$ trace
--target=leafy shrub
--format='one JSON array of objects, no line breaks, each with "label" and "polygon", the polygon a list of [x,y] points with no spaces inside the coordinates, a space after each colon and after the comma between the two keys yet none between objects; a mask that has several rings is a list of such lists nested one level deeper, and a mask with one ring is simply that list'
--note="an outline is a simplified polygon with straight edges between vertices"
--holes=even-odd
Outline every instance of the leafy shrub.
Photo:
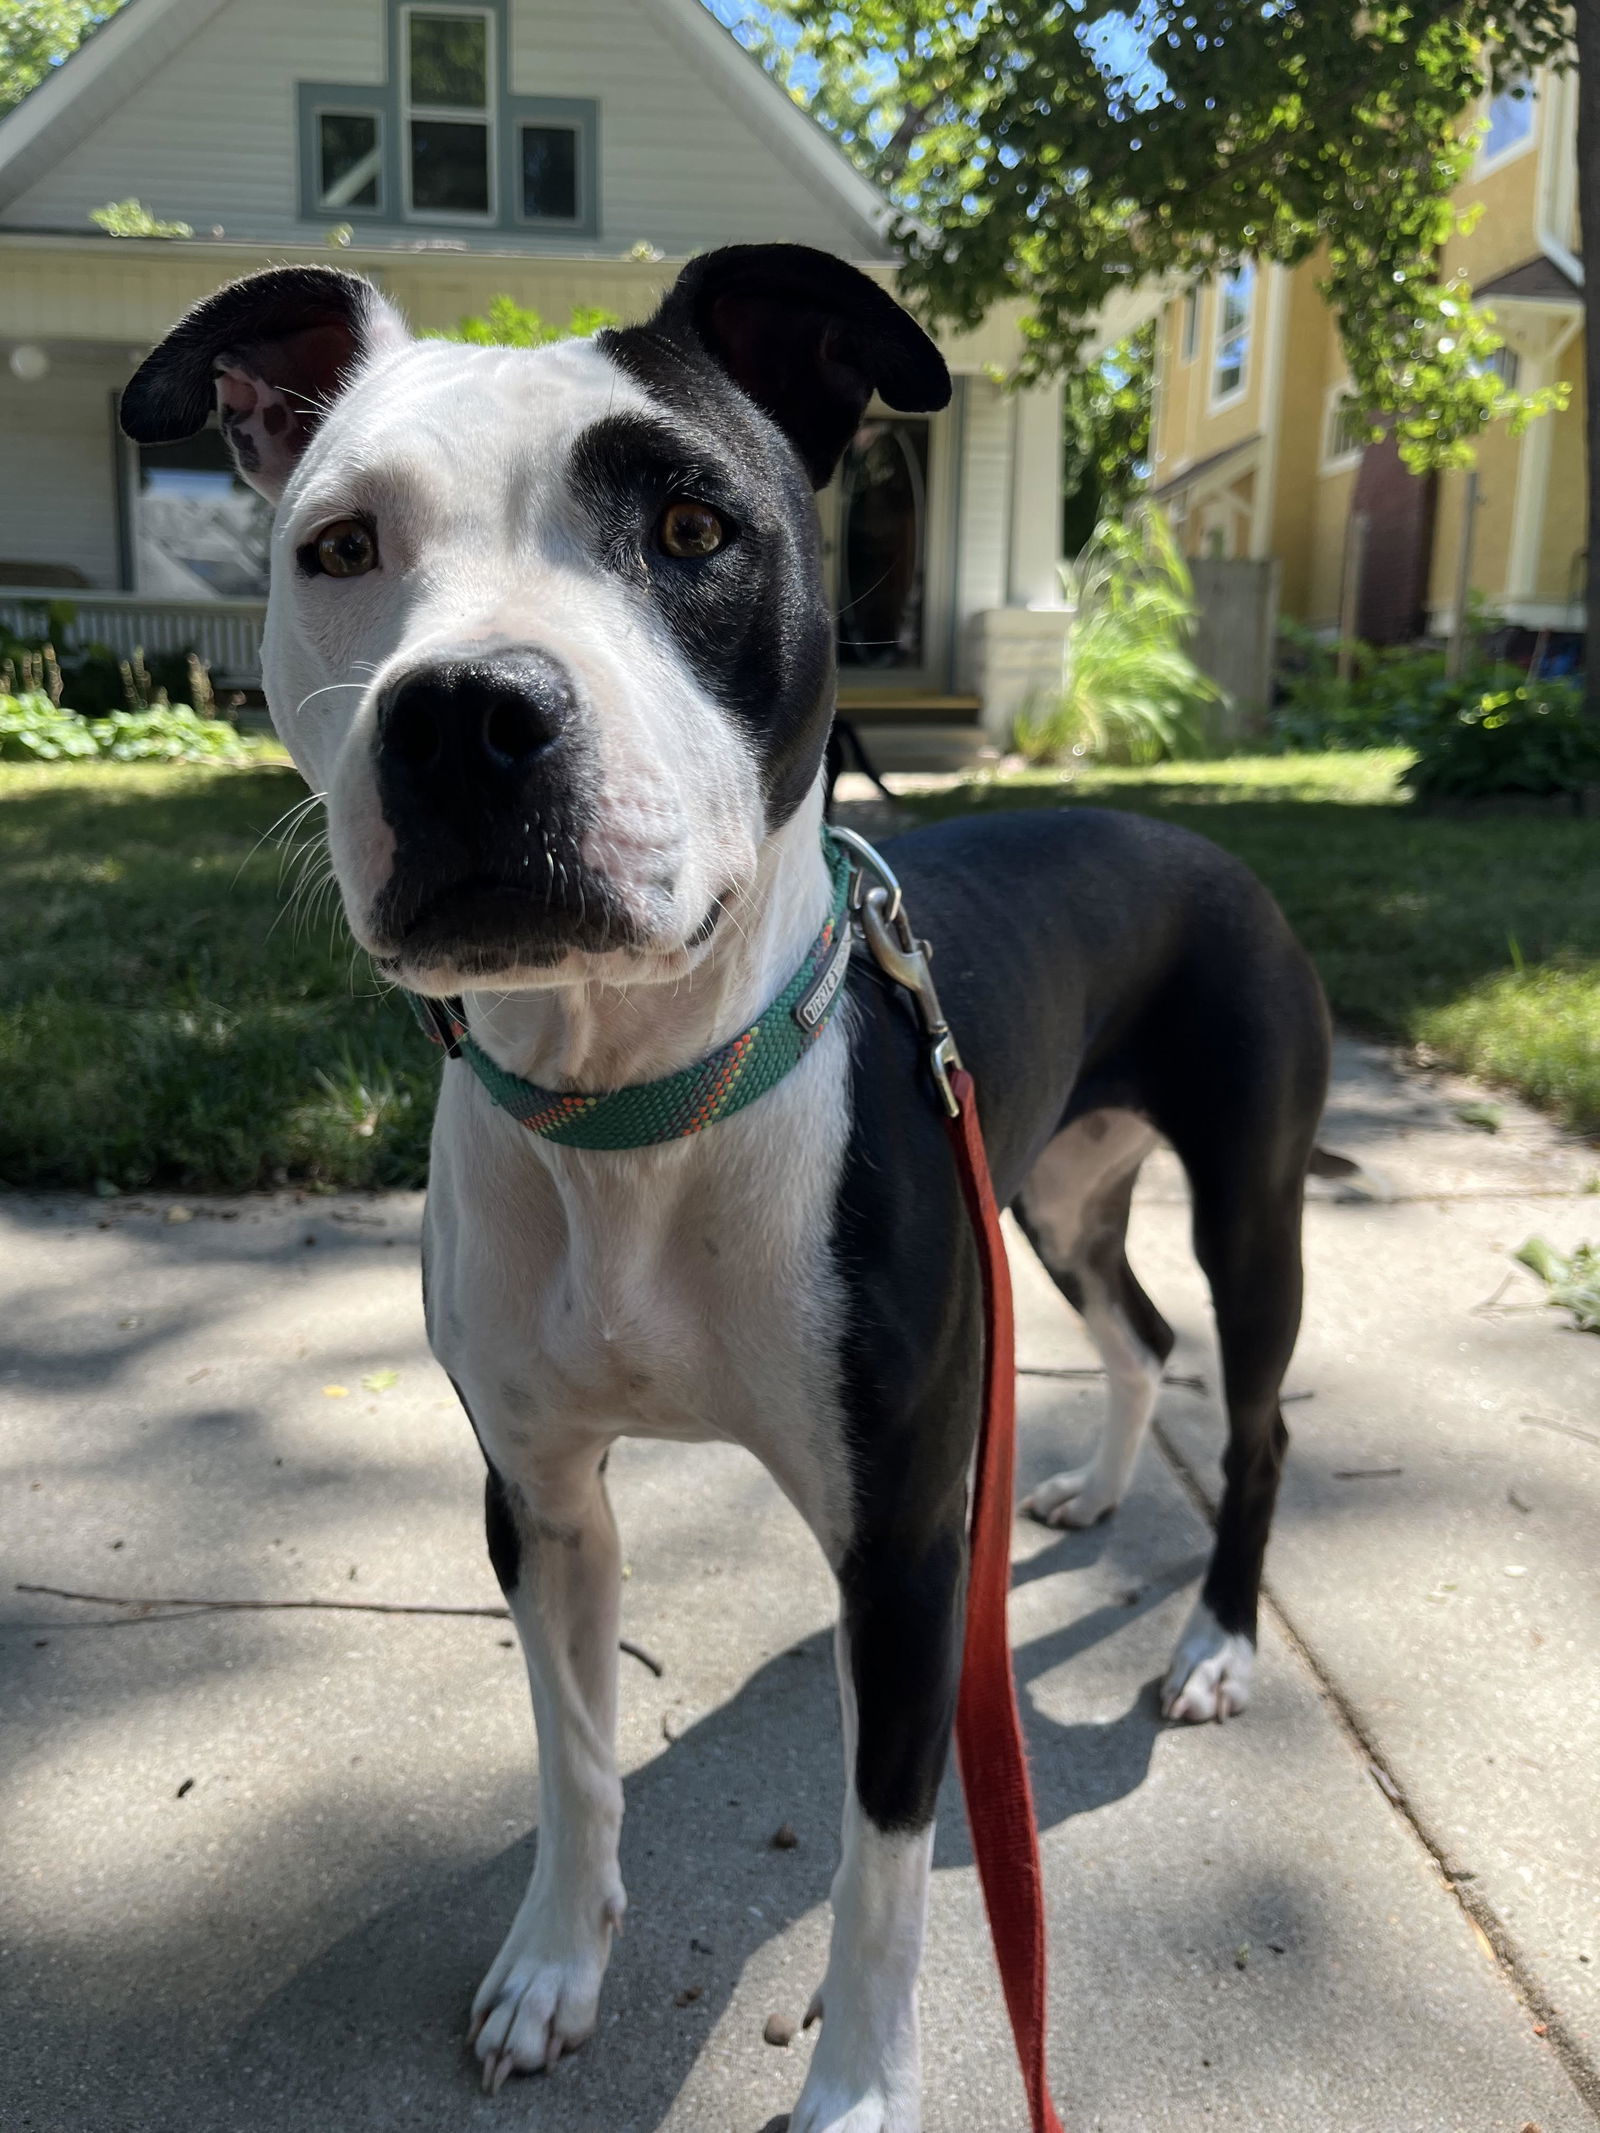
[{"label": "leafy shrub", "polygon": [[1342,678],[1338,671],[1340,643],[1323,639],[1303,626],[1288,621],[1280,627],[1279,699],[1269,717],[1269,746],[1291,753],[1419,745],[1470,696],[1522,680],[1522,670],[1480,658],[1459,681],[1448,680],[1444,650],[1413,647],[1375,647],[1358,639],[1348,643],[1350,674]]},{"label": "leafy shrub", "polygon": [[87,724],[73,714],[61,712],[46,692],[32,688],[19,695],[0,694],[0,760],[23,761],[50,761],[98,755],[99,749]]},{"label": "leafy shrub", "polygon": [[491,297],[485,314],[464,314],[453,327],[432,332],[423,337],[448,339],[482,346],[539,347],[570,337],[589,337],[601,329],[621,323],[617,315],[600,307],[575,306],[565,328],[549,322],[536,310],[520,305],[509,293]]},{"label": "leafy shrub", "polygon": [[188,705],[161,704],[140,712],[119,711],[88,724],[98,754],[120,762],[149,761],[241,763],[254,760],[258,751],[226,721],[204,718]]},{"label": "leafy shrub", "polygon": [[1032,763],[1058,763],[1084,758],[1144,765],[1199,750],[1204,708],[1221,700],[1221,692],[1192,662],[1186,648],[1196,617],[1192,580],[1163,513],[1148,505],[1121,523],[1105,522],[1061,576],[1068,607],[1073,610],[1059,690],[1029,704],[1015,722],[1015,746]]},{"label": "leafy shrub", "polygon": [[0,695],[0,760],[45,761],[97,757],[122,762],[155,760],[173,762],[245,763],[256,760],[260,750],[225,721],[202,718],[190,706],[162,704],[143,711],[118,711],[94,720],[53,704],[47,694],[34,691],[18,696]]},{"label": "leafy shrub", "polygon": [[1586,715],[1580,690],[1572,683],[1554,679],[1486,689],[1467,684],[1449,686],[1435,697],[1435,722],[1417,741],[1417,758],[1403,780],[1416,798],[1467,799],[1503,795],[1541,796],[1577,792],[1600,781],[1600,731]]}]

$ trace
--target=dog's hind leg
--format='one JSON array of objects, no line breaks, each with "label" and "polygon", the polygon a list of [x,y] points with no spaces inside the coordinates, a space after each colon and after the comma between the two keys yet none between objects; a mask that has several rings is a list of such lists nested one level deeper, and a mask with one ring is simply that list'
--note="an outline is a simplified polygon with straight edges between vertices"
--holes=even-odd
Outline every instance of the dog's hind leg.
[{"label": "dog's hind leg", "polygon": [[1268,1537],[1289,1435],[1280,1406],[1281,1385],[1298,1336],[1303,1290],[1301,1235],[1305,1176],[1326,1089],[1328,1046],[1325,1012],[1309,968],[1299,959],[1279,968],[1270,987],[1243,1011],[1213,1010],[1206,1023],[1220,1070],[1207,1071],[1206,1059],[1168,1096],[1163,1123],[1188,1172],[1193,1204],[1193,1243],[1211,1290],[1229,1426],[1214,1550],[1202,1590],[1179,1642],[1162,1691],[1167,1717],[1195,1722],[1232,1715],[1247,1704],[1256,1643],[1258,1598]]},{"label": "dog's hind leg", "polygon": [[549,2067],[593,2032],[601,1983],[626,1904],[617,1857],[623,1795],[614,1756],[621,1551],[603,1476],[602,1448],[589,1439],[564,1458],[545,1456],[509,1483],[490,1465],[486,1493],[489,1552],[521,1637],[529,1673],[538,1738],[540,1816],[535,1870],[507,1939],[474,1999],[471,2034],[488,2089],[498,2090],[510,2073]]},{"label": "dog's hind leg", "polygon": [[1300,1238],[1301,1178],[1273,1179],[1245,1172],[1224,1176],[1208,1165],[1192,1178],[1195,1190],[1194,1244],[1212,1291],[1230,1429],[1214,1550],[1201,1592],[1177,1646],[1162,1692],[1164,1716],[1189,1722],[1228,1717],[1244,1709],[1248,1700],[1256,1641],[1258,1598],[1265,1553],[1288,1438],[1279,1392],[1298,1334],[1302,1289]]},{"label": "dog's hind leg", "polygon": [[1093,1111],[1075,1121],[1048,1144],[1020,1193],[1014,1212],[1047,1270],[1081,1317],[1105,1367],[1108,1390],[1106,1417],[1095,1453],[1086,1465],[1047,1478],[1024,1499],[1021,1510],[1056,1527],[1087,1527],[1109,1514],[1125,1494],[1156,1400],[1163,1366],[1175,1336],[1134,1276],[1126,1258],[1125,1239],[1131,1196],[1139,1167],[1157,1139],[1153,1128],[1131,1112]]}]

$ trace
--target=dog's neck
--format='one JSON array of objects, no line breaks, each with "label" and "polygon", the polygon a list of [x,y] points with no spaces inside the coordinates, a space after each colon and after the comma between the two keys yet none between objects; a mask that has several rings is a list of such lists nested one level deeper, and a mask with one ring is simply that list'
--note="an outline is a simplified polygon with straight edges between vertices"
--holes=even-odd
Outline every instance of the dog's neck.
[{"label": "dog's neck", "polygon": [[794,974],[828,917],[833,887],[820,839],[824,790],[821,779],[799,810],[762,845],[753,883],[723,915],[712,951],[686,976],[673,983],[587,984],[510,993],[482,992],[466,994],[467,1019],[474,1038],[502,1068],[548,1089],[596,1091],[632,1086],[675,1072],[706,1057],[754,1021]]}]

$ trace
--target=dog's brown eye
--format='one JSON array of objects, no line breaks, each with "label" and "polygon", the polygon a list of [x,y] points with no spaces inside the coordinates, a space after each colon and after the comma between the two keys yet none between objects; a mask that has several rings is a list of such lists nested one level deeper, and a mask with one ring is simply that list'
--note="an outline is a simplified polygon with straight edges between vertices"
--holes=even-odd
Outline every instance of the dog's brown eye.
[{"label": "dog's brown eye", "polygon": [[709,556],[725,545],[726,529],[720,516],[709,507],[693,501],[680,501],[669,505],[663,513],[657,529],[657,538],[662,551],[679,559],[697,559]]},{"label": "dog's brown eye", "polygon": [[348,578],[365,574],[376,568],[379,560],[376,540],[371,528],[361,521],[352,518],[338,521],[324,529],[314,544],[316,563],[321,572],[333,577]]}]

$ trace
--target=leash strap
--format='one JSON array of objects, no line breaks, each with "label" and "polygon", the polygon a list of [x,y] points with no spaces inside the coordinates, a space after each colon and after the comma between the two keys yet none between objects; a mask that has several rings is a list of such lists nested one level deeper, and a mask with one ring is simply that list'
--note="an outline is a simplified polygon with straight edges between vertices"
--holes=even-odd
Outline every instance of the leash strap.
[{"label": "leash strap", "polygon": [[869,949],[884,974],[911,994],[924,1030],[929,1068],[938,1093],[980,1262],[985,1333],[982,1406],[972,1495],[966,1623],[956,1722],[957,1754],[973,1848],[1027,2098],[1032,2133],[1063,2133],[1047,2087],[1047,1952],[1039,1843],[1009,1641],[1008,1610],[1016,1428],[1014,1316],[1009,1269],[971,1075],[964,1069],[932,983],[930,946],[913,934],[896,879],[885,861],[865,840],[835,827],[858,863],[850,897]]},{"label": "leash strap", "polygon": [[983,1402],[973,1491],[966,1626],[956,1724],[957,1753],[972,1842],[1025,2089],[1032,2133],[1062,2133],[1048,2090],[1047,2045],[1047,1953],[1039,1844],[1009,1640],[1008,1609],[1016,1428],[1014,1318],[1009,1269],[970,1075],[958,1065],[948,1076],[959,1110],[946,1124],[980,1259],[986,1331]]}]

